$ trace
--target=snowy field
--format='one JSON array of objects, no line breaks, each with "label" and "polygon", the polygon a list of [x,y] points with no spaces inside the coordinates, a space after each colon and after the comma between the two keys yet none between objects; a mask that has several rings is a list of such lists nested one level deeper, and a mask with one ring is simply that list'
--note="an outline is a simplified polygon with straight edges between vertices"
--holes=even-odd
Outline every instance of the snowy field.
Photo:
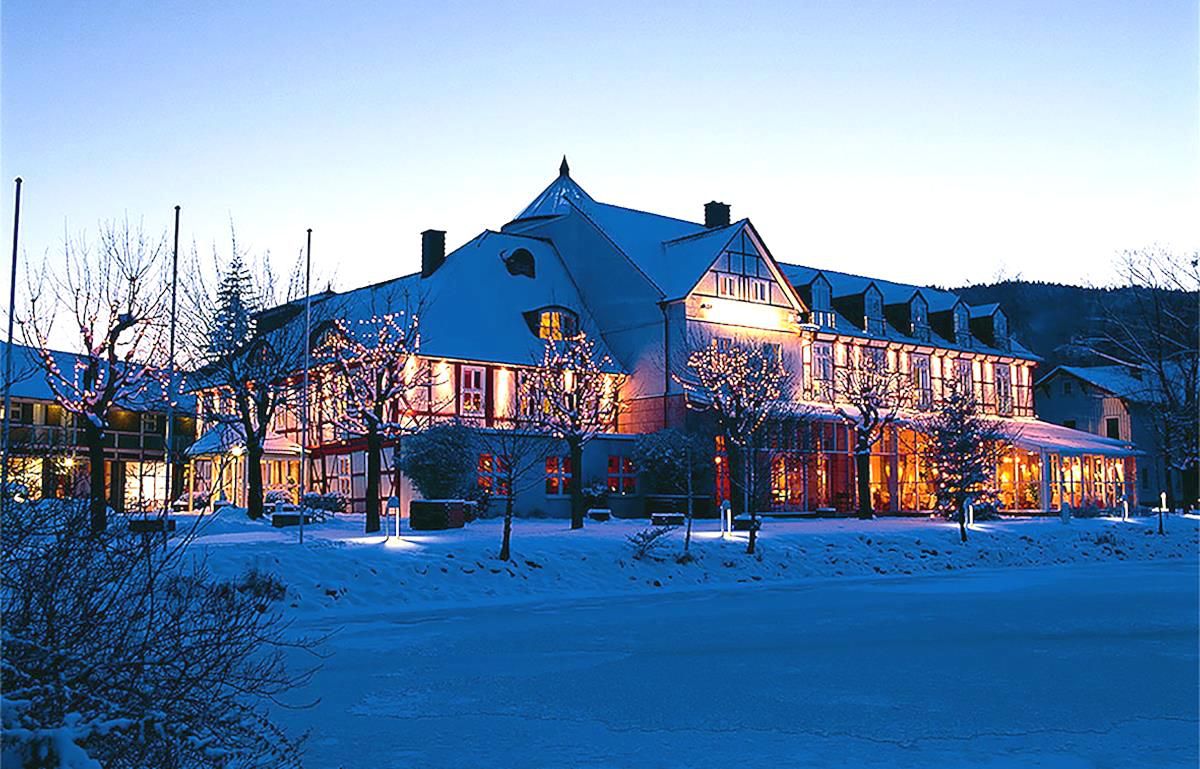
[{"label": "snowy field", "polygon": [[745,539],[722,540],[714,522],[698,521],[692,564],[675,562],[681,543],[675,534],[659,552],[637,560],[626,538],[645,523],[613,520],[570,533],[563,521],[516,521],[512,562],[497,562],[500,523],[481,520],[462,530],[390,538],[361,536],[361,516],[309,527],[302,547],[294,529],[280,530],[227,513],[204,525],[196,549],[218,573],[254,566],[277,573],[288,586],[284,609],[300,632],[330,633],[323,670],[292,702],[320,700],[312,709],[280,710],[279,720],[292,731],[309,731],[309,767],[1010,767],[1194,767],[1197,763],[1198,518],[1169,516],[1167,537],[1156,536],[1154,519],[1033,520],[979,524],[964,546],[952,524],[914,519],[767,521],[757,557],[744,554]]}]

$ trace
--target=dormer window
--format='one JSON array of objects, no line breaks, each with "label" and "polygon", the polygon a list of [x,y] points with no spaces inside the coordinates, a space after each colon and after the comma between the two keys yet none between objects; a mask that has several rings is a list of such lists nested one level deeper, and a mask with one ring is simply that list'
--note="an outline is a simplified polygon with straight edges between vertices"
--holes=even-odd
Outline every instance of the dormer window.
[{"label": "dormer window", "polygon": [[864,323],[865,329],[869,334],[882,336],[885,332],[884,325],[882,296],[877,289],[871,288],[864,294]]},{"label": "dormer window", "polygon": [[928,306],[926,301],[921,295],[916,295],[911,301],[910,308],[911,330],[912,336],[923,341],[928,341],[930,337],[930,330],[928,314]]},{"label": "dormer window", "polygon": [[953,319],[954,341],[960,344],[964,344],[968,342],[970,337],[969,332],[969,311],[965,305],[960,304],[954,308]]},{"label": "dormer window", "polygon": [[832,292],[829,283],[823,278],[819,278],[811,284],[811,291],[813,322],[818,326],[831,327],[835,326],[832,308]]},{"label": "dormer window", "polygon": [[558,308],[542,310],[539,314],[537,331],[540,339],[557,341],[578,336],[578,320],[575,314],[565,309]]},{"label": "dormer window", "polygon": [[1006,317],[1003,312],[997,311],[993,317],[993,327],[994,343],[997,348],[1004,349],[1008,349],[1008,330]]}]

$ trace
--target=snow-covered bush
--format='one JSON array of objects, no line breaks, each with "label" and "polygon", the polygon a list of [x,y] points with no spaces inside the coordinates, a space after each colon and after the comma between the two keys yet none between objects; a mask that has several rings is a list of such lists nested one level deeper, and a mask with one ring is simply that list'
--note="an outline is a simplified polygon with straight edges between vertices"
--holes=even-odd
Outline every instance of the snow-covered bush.
[{"label": "snow-covered bush", "polygon": [[331,513],[344,513],[348,507],[346,497],[339,492],[333,491],[324,493],[308,492],[303,495],[303,507],[312,510],[318,510]]},{"label": "snow-covered bush", "polygon": [[472,451],[474,437],[469,427],[456,421],[433,425],[404,439],[398,463],[403,473],[410,478],[425,500],[461,499],[473,483],[477,460]]},{"label": "snow-covered bush", "polygon": [[666,538],[673,528],[669,526],[661,526],[642,529],[626,538],[633,549],[633,558],[638,559],[649,557],[654,557],[657,550],[666,543]]},{"label": "snow-covered bush", "polygon": [[585,487],[582,491],[586,505],[590,509],[604,509],[608,507],[610,492],[606,483],[600,482],[593,482]]},{"label": "snow-covered bush", "polygon": [[267,506],[272,506],[276,504],[286,504],[291,502],[292,498],[291,493],[286,490],[280,489],[270,489],[265,494],[264,501]]},{"label": "snow-covered bush", "polygon": [[0,760],[4,766],[140,768],[145,767],[275,767],[299,765],[300,743],[282,732],[269,718],[270,702],[311,675],[290,673],[285,666],[285,650],[312,648],[308,642],[289,637],[281,615],[269,606],[282,587],[264,574],[250,574],[234,580],[216,579],[186,550],[190,536],[176,537],[169,549],[147,548],[145,541],[116,525],[90,535],[89,503],[48,500],[36,505],[6,504],[0,538],[0,607],[4,654],[0,690],[3,733]]}]

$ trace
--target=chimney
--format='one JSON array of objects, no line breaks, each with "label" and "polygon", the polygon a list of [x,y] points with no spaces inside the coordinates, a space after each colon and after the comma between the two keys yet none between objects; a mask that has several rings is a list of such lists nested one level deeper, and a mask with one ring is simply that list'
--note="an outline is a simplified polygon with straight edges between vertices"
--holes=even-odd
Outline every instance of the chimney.
[{"label": "chimney", "polygon": [[422,241],[421,277],[426,278],[432,275],[444,262],[446,257],[445,244],[445,231],[429,229],[421,233]]},{"label": "chimney", "polygon": [[730,205],[715,201],[711,201],[704,206],[704,211],[705,215],[704,220],[705,227],[710,228],[724,227],[730,225]]}]

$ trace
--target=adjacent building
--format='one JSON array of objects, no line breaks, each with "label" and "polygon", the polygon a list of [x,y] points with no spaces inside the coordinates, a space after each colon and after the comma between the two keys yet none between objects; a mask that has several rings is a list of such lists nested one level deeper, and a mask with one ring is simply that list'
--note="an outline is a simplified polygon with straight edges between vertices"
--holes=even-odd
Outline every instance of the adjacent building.
[{"label": "adjacent building", "polygon": [[[670,426],[700,432],[705,418],[680,384],[688,352],[698,345],[765,344],[794,372],[797,419],[779,419],[769,427],[761,453],[770,473],[769,494],[761,503],[779,511],[841,512],[855,509],[855,472],[849,428],[837,415],[839,371],[865,363],[901,372],[913,387],[912,409],[877,445],[871,461],[871,495],[877,512],[925,512],[933,507],[931,476],[920,455],[921,436],[913,427],[923,412],[935,407],[951,379],[972,390],[985,411],[1009,423],[1014,439],[998,470],[1002,506],[1009,511],[1045,511],[1068,505],[1114,507],[1124,499],[1135,500],[1135,452],[1128,436],[1109,437],[1037,419],[1034,408],[1034,372],[1039,359],[1011,335],[1004,310],[996,305],[971,306],[951,292],[796,264],[776,257],[750,219],[732,220],[730,205],[710,201],[695,222],[598,202],[573,179],[564,159],[559,175],[510,221],[446,254],[445,233],[432,229],[422,234],[421,271],[373,286],[313,296],[313,346],[334,318],[360,319],[421,300],[421,360],[439,373],[423,407],[428,413],[498,427],[520,424],[519,376],[539,358],[545,339],[587,332],[625,375],[622,416],[609,433],[588,444],[583,468],[571,468],[566,456],[547,459],[544,483],[520,495],[519,509],[530,514],[567,515],[566,480],[578,471],[584,484],[606,483],[616,514],[640,515],[646,502],[630,453],[636,435]],[[365,485],[362,443],[337,429],[340,402],[331,379],[316,370],[313,378],[308,484],[318,490],[340,490],[361,506]],[[272,438],[287,451],[276,462],[298,461],[300,434],[295,413],[280,417]],[[707,492],[714,502],[731,497],[719,444],[714,443],[714,480]],[[199,419],[215,431],[222,392],[199,392]],[[380,493],[411,492],[394,475]],[[480,456],[480,483],[488,484],[489,458]],[[211,466],[231,461],[219,452],[206,456]],[[267,474],[292,484],[291,470]],[[220,448],[223,440],[205,435],[199,441]]]},{"label": "adjacent building", "polygon": [[[13,344],[14,380],[11,389],[10,455],[7,459],[10,481],[21,496],[33,499],[86,497],[89,493],[89,464],[82,429],[76,418],[57,402],[33,348]],[[165,502],[168,466],[165,449],[166,415],[162,391],[150,384],[144,394],[129,402],[123,402],[109,412],[105,446],[105,483],[110,506],[119,512],[161,509]],[[177,449],[190,443],[196,434],[190,396],[177,407],[175,435]],[[59,371],[72,372],[80,356],[56,350],[53,354]],[[180,489],[182,464],[176,462],[175,488]],[[0,342],[0,357],[5,345]]]}]

